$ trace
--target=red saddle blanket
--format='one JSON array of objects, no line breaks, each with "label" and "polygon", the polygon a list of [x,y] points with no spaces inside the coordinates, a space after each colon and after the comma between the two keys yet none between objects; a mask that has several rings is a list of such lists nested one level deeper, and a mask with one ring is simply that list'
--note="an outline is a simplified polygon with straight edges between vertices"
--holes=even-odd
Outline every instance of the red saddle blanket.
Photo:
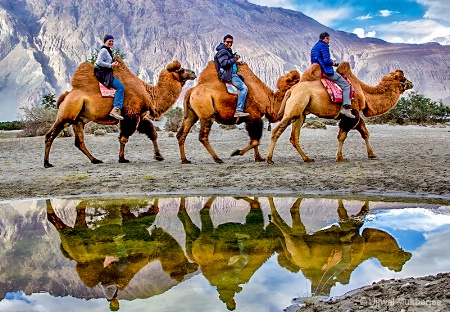
[{"label": "red saddle blanket", "polygon": [[[325,78],[321,78],[321,81],[324,86],[329,94],[332,102],[341,103],[343,102],[342,91],[342,90],[337,84],[332,81]],[[355,91],[349,79],[343,76],[343,77],[350,85],[350,99],[354,99]]]},{"label": "red saddle blanket", "polygon": [[108,88],[99,82],[99,87],[102,97],[108,97],[113,98],[115,95],[116,89],[112,88]]}]

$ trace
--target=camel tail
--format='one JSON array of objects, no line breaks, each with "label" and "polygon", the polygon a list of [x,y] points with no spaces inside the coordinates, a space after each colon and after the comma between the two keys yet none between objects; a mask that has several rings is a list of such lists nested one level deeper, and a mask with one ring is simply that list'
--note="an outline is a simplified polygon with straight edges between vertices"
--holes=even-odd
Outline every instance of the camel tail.
[{"label": "camel tail", "polygon": [[289,98],[291,94],[291,89],[289,89],[286,93],[283,99],[277,116],[278,120],[281,120],[284,114],[286,103],[286,102]]},{"label": "camel tail", "polygon": [[187,91],[185,94],[183,104],[184,118],[186,119],[188,116],[188,108],[190,108],[189,99],[190,101],[190,96],[192,92],[193,88],[192,88],[188,90]]},{"label": "camel tail", "polygon": [[70,93],[67,91],[66,92],[60,95],[57,101],[56,106],[58,109],[60,105],[63,101],[64,101],[65,97]]}]

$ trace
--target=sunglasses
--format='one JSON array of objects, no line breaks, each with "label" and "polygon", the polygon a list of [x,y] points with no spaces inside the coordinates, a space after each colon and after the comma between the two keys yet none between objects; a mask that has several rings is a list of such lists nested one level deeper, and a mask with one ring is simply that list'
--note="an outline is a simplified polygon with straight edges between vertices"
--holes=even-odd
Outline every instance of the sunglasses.
[{"label": "sunglasses", "polygon": [[233,41],[225,41],[225,43],[233,43]]}]

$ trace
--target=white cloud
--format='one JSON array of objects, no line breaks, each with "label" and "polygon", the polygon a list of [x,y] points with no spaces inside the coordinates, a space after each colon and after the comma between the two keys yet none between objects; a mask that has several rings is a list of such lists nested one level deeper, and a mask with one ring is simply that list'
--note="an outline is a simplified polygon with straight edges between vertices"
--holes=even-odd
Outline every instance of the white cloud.
[{"label": "white cloud", "polygon": [[450,5],[448,4],[448,0],[418,0],[418,4],[419,3],[427,7],[427,10],[425,14],[424,13],[424,18],[432,19],[436,19],[444,21],[448,23],[450,22]]},{"label": "white cloud", "polygon": [[437,38],[444,38],[450,36],[450,27],[445,26],[436,21],[426,19],[413,21],[403,21],[380,25],[374,27],[377,32],[379,38],[390,42],[399,43],[414,43],[418,44],[433,41]]},{"label": "white cloud", "polygon": [[356,17],[357,20],[365,20],[373,18],[374,17],[370,14],[367,14],[367,15]]},{"label": "white cloud", "polygon": [[362,28],[355,28],[353,32],[355,34],[360,38],[371,37],[376,37],[376,33],[375,31],[371,31],[366,33],[364,29]]},{"label": "white cloud", "polygon": [[384,10],[379,10],[379,16],[386,17],[387,17],[395,13],[400,13],[396,11]]},{"label": "white cloud", "polygon": [[306,15],[314,19],[320,23],[326,26],[331,27],[335,21],[338,21],[352,17],[351,16],[351,8],[340,7],[342,8],[330,9],[321,8],[319,9],[315,8],[307,9],[303,9],[302,12]]}]

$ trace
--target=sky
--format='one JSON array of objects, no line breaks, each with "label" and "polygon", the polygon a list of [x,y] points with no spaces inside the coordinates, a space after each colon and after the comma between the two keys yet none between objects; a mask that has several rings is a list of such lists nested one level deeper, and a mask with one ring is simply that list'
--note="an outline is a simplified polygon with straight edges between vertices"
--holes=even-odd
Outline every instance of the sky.
[{"label": "sky", "polygon": [[435,41],[444,44],[450,44],[450,0],[370,0],[366,1],[356,0],[337,0],[333,1],[319,0],[247,0],[252,3],[270,7],[280,7],[301,12],[324,25],[333,29],[354,33],[360,37],[375,37],[393,43],[414,43],[418,44]]}]

